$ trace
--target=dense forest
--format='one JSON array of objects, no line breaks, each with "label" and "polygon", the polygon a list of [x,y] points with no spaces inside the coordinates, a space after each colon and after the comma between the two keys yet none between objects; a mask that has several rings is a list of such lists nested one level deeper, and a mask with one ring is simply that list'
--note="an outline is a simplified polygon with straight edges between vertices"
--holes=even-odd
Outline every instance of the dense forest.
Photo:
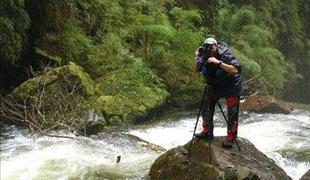
[{"label": "dense forest", "polygon": [[[96,0],[1,0],[0,5],[0,67],[1,71],[0,80],[0,88],[2,96],[6,96],[23,82],[36,76],[41,75],[46,67],[58,69],[67,65],[73,64],[83,71],[94,87],[89,94],[88,102],[103,103],[107,107],[111,98],[116,102],[126,102],[124,107],[131,107],[131,111],[139,111],[144,113],[144,109],[159,103],[155,96],[159,94],[163,99],[167,98],[170,103],[179,106],[187,106],[199,102],[203,80],[193,71],[194,63],[194,52],[207,36],[212,36],[219,40],[225,41],[240,61],[243,67],[245,96],[253,93],[266,94],[271,94],[293,102],[310,103],[309,91],[310,87],[309,74],[310,70],[309,49],[310,43],[309,34],[310,4],[305,0],[221,0],[217,1],[203,0]],[[122,118],[127,117],[128,110],[118,110],[109,117],[122,113]],[[100,110],[104,115],[116,108],[109,105],[109,110]],[[135,106],[137,102],[142,103],[145,107]],[[156,99],[149,102],[141,102],[145,99]]]}]

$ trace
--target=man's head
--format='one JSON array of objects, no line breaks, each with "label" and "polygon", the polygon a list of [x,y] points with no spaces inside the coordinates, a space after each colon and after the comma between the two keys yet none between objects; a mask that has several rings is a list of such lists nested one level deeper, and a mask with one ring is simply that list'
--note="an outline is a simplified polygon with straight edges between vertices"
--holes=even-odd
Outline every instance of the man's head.
[{"label": "man's head", "polygon": [[217,51],[217,42],[214,38],[211,37],[207,38],[204,42],[204,46],[208,48],[208,50],[212,52],[214,55]]}]

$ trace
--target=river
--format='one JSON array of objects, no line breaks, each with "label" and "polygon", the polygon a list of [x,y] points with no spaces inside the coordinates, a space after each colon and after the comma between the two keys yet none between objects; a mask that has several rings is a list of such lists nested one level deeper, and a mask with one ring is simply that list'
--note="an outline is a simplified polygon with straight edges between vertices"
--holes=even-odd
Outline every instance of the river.
[{"label": "river", "polygon": [[[114,136],[110,134],[97,139],[85,137],[76,137],[74,134],[66,132],[58,132],[56,134],[73,137],[71,138],[41,137],[34,135],[30,135],[25,131],[12,126],[7,126],[2,130],[1,139],[1,180],[12,180],[16,179],[21,180],[57,179],[61,180],[66,179],[147,179],[147,174],[151,165],[154,161],[161,153],[147,148],[143,148],[138,144],[125,136]],[[279,114],[263,114],[247,113],[240,116],[239,128],[238,135],[248,139],[261,151],[274,160],[281,167],[285,170],[287,174],[295,180],[299,179],[310,167],[310,111],[296,110],[289,115]],[[196,117],[194,115],[178,118],[168,118],[149,125],[139,125],[126,129],[118,134],[126,133],[137,136],[147,141],[168,149],[187,143],[192,137]],[[215,136],[221,136],[226,134],[226,125],[221,115],[217,112],[215,116]],[[120,163],[116,162],[118,155],[120,158]]]}]

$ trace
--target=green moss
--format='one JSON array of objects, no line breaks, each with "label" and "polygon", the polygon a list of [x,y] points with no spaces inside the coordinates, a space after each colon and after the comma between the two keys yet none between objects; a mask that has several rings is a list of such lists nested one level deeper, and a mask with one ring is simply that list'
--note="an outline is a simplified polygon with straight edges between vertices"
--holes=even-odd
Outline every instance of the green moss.
[{"label": "green moss", "polygon": [[123,110],[123,102],[121,97],[115,96],[101,96],[97,98],[96,105],[100,107],[100,111],[101,110],[103,114],[110,116],[116,115],[121,116],[123,113],[122,108]]},{"label": "green moss", "polygon": [[83,68],[73,63],[69,63],[69,65],[62,67],[64,68],[54,69],[57,71],[58,69],[59,74],[64,78],[69,78],[69,80],[72,80],[81,85],[84,95],[89,96],[94,95],[94,87],[93,82],[89,75],[88,74],[84,72]]},{"label": "green moss", "polygon": [[37,77],[30,79],[26,81],[17,87],[11,92],[10,96],[17,98],[30,98],[33,96],[37,95],[38,91],[43,87],[49,86],[55,82],[59,79],[58,75],[53,72],[48,72],[47,74],[41,75]]},{"label": "green moss", "polygon": [[89,75],[83,71],[83,69],[71,62],[70,65],[68,65],[49,70],[49,71],[44,74],[38,76],[27,81],[26,81],[12,91],[10,95],[16,98],[30,98],[37,95],[42,90],[43,86],[47,92],[53,92],[57,91],[60,87],[64,86],[64,83],[69,86],[73,86],[76,85],[80,87],[82,92],[85,96],[90,96],[94,94],[94,89],[93,82]]},{"label": "green moss", "polygon": [[159,77],[149,69],[141,65],[134,64],[125,67],[96,80],[96,90],[99,95],[97,99],[95,104],[97,111],[101,112],[108,120],[112,124],[123,123],[127,123],[135,117],[140,116],[145,116],[150,110],[164,104],[169,94],[166,90],[164,85]]}]

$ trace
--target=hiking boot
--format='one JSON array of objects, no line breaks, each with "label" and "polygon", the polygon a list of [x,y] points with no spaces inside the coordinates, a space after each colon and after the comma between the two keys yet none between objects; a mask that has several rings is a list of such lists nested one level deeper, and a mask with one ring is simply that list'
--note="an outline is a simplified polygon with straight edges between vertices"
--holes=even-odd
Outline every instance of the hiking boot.
[{"label": "hiking boot", "polygon": [[222,145],[223,145],[223,147],[228,149],[231,148],[232,148],[233,144],[233,140],[225,140]]},{"label": "hiking boot", "polygon": [[213,140],[214,136],[212,132],[203,132],[203,131],[199,133],[195,133],[195,137],[197,138],[211,140],[209,141]]}]

